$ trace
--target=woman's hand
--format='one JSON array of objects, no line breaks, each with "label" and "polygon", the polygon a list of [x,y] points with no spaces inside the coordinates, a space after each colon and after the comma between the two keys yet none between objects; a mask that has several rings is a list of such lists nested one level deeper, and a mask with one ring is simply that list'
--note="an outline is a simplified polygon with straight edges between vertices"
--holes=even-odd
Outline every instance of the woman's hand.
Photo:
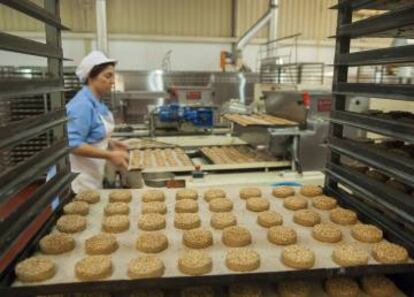
[{"label": "woman's hand", "polygon": [[108,153],[107,160],[114,164],[116,167],[120,167],[126,169],[128,169],[128,164],[129,154],[124,150],[116,150],[112,151],[108,151]]}]

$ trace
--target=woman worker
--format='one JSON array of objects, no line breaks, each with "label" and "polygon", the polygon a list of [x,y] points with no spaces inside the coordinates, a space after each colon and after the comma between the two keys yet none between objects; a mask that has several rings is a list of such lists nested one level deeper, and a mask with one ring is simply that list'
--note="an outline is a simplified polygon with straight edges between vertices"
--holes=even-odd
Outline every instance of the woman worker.
[{"label": "woman worker", "polygon": [[69,146],[73,149],[69,157],[72,171],[80,174],[72,183],[72,188],[75,193],[85,190],[102,188],[106,160],[110,162],[117,167],[124,168],[128,168],[128,159],[127,146],[121,142],[110,139],[111,134],[114,128],[114,119],[112,114],[107,107],[101,100],[103,96],[111,92],[114,82],[114,69],[116,61],[108,58],[101,52],[93,50],[90,54],[83,58],[76,70],[76,74],[81,82],[85,85],[66,106],[68,119],[68,132]]}]

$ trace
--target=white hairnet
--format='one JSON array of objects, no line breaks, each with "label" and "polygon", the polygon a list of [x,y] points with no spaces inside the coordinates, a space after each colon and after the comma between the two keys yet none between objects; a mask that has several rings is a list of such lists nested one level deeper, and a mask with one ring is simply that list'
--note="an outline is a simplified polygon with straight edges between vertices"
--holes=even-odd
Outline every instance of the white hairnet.
[{"label": "white hairnet", "polygon": [[76,74],[79,79],[82,83],[86,82],[90,72],[95,66],[107,63],[114,63],[118,62],[116,60],[107,58],[104,53],[103,53],[99,51],[93,51],[86,56],[85,56],[77,67],[76,70]]}]

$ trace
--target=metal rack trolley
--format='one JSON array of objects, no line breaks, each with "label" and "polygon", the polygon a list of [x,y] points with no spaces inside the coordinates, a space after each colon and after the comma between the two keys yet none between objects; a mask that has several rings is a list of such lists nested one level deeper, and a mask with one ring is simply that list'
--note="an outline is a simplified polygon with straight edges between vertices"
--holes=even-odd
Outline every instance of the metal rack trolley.
[{"label": "metal rack trolley", "polygon": [[[61,30],[67,29],[60,23],[59,0],[45,0],[43,8],[28,0],[10,1],[1,0],[0,3],[29,16],[45,24],[46,43],[34,41],[0,31],[0,50],[4,50],[47,58],[47,77],[0,77],[0,102],[12,101],[27,96],[46,96],[45,109],[41,114],[5,120],[0,126],[0,152],[8,151],[21,144],[29,142],[40,135],[48,135],[51,140],[49,145],[11,167],[4,167],[0,175],[0,291],[11,284],[14,278],[14,265],[32,253],[36,246],[38,241],[48,230],[52,226],[61,207],[70,197],[70,183],[76,175],[71,173],[67,156],[69,151],[66,132],[66,119],[64,107],[62,62],[63,58],[61,43]],[[47,182],[38,181],[49,168],[55,164],[57,168],[57,174]]]},{"label": "metal rack trolley", "polygon": [[[351,22],[352,12],[351,0],[340,0],[339,21],[335,79],[335,90],[336,96],[332,118],[330,146],[332,150],[327,171],[327,191],[340,198],[341,203],[357,209],[362,217],[369,221],[373,221],[384,229],[389,237],[407,247],[413,256],[414,240],[410,222],[413,218],[412,206],[408,207],[405,196],[401,195],[386,187],[348,170],[340,162],[340,155],[345,153],[376,167],[386,169],[389,173],[403,181],[413,174],[408,168],[411,164],[391,155],[385,156],[381,161],[364,146],[349,148],[354,143],[349,143],[341,137],[343,125],[350,124],[412,142],[413,138],[403,123],[389,120],[382,122],[373,116],[366,116],[370,121],[360,120],[357,115],[344,111],[346,94],[359,92],[346,83],[347,65],[346,60],[357,57],[363,53],[349,54],[350,36],[342,36],[342,26]],[[60,191],[65,188],[72,177],[68,172],[67,164],[63,160],[60,164],[59,174],[33,195],[26,203],[5,219],[1,218],[1,242],[6,244],[11,238],[18,243],[20,248],[12,257],[4,258],[5,252],[11,245],[2,244],[0,258],[1,283],[0,296],[31,296],[60,293],[91,292],[107,291],[112,293],[125,292],[141,287],[176,288],[197,284],[226,284],[238,281],[271,281],[287,278],[324,278],[336,275],[358,276],[368,273],[391,273],[409,277],[414,268],[412,264],[378,265],[323,269],[261,273],[233,274],[193,277],[181,277],[154,279],[83,282],[47,285],[33,285],[22,287],[9,287],[14,279],[13,265],[33,251],[40,237],[54,224],[59,208],[53,212],[47,206]],[[0,98],[34,91],[52,93],[53,108],[61,108],[63,100],[59,92],[62,88],[62,79],[59,75],[62,57],[59,42],[59,32],[62,27],[58,19],[58,0],[45,0],[45,9],[36,6],[29,1],[7,1],[8,5],[48,23],[48,48],[37,43],[34,47],[31,41],[16,39],[0,33],[0,46],[28,53],[48,56],[50,71],[55,75],[51,78],[37,82],[0,82],[0,86],[8,85],[8,91],[0,91]],[[33,171],[42,169],[65,156],[67,149],[65,143],[59,143],[50,151],[45,150],[34,158],[23,163],[12,174],[0,175],[0,202],[4,201],[21,185],[29,182],[34,175]],[[40,116],[33,121],[20,123],[6,129],[0,128],[0,147],[32,137],[35,133],[56,127],[57,139],[65,139],[64,119],[62,111],[51,111],[46,118]],[[394,87],[394,95],[382,94],[381,87],[369,86],[363,90],[388,98],[414,98],[413,88],[406,86],[406,92],[403,96],[398,87]],[[338,184],[343,184],[357,193],[362,193],[367,201],[363,202],[342,189]],[[374,202],[382,207],[384,212],[380,214],[369,206],[368,201]],[[12,228],[6,229],[11,217],[15,223]],[[353,0],[352,3],[368,3],[376,1]],[[401,130],[396,131],[386,124],[390,122]],[[343,85],[348,92],[339,91],[339,84]],[[59,195],[62,203],[69,195]],[[33,231],[34,227],[36,231],[28,237],[25,232]],[[384,60],[374,52],[379,63]],[[411,288],[405,288],[407,292],[414,292]],[[55,12],[51,16],[46,10]],[[363,64],[364,58],[358,61]],[[26,231],[27,224],[31,229]],[[400,18],[394,18],[399,23]],[[407,281],[406,285],[413,285]]]},{"label": "metal rack trolley", "polygon": [[[370,114],[362,114],[346,111],[345,102],[348,95],[382,99],[403,100],[414,100],[414,85],[404,84],[348,83],[348,69],[352,67],[390,64],[403,65],[414,62],[414,45],[384,48],[350,53],[350,46],[353,39],[364,37],[391,37],[414,38],[414,5],[413,1],[397,0],[339,0],[339,4],[333,7],[338,10],[338,21],[336,37],[335,67],[333,85],[334,98],[331,116],[329,139],[330,152],[326,172],[326,193],[336,195],[344,205],[354,208],[367,220],[379,225],[384,231],[387,237],[407,248],[412,256],[414,252],[414,203],[410,195],[370,178],[364,174],[351,169],[343,164],[342,157],[351,158],[368,166],[381,171],[398,181],[410,187],[414,188],[414,159],[381,149],[371,144],[362,143],[344,138],[344,127],[350,127],[376,133],[390,138],[410,143],[414,143],[414,122],[401,120]],[[389,10],[383,14],[353,22],[352,13],[360,9]],[[414,291],[413,285],[403,281],[403,286],[411,286],[406,289],[411,295]],[[412,270],[411,274],[397,276],[401,279],[414,279]]]}]

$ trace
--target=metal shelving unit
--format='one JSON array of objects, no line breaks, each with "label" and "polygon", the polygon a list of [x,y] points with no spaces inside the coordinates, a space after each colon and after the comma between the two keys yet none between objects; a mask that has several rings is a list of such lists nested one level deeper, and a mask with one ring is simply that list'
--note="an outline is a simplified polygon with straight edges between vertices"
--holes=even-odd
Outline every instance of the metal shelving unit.
[{"label": "metal shelving unit", "polygon": [[[39,42],[0,32],[0,49],[47,58],[47,68],[44,75],[0,75],[0,104],[3,114],[8,115],[0,120],[0,156],[19,151],[23,157],[1,167],[0,178],[0,256],[0,291],[10,286],[14,279],[14,265],[31,254],[36,247],[39,239],[46,234],[54,223],[62,205],[71,197],[70,183],[76,175],[71,173],[68,158],[69,148],[67,144],[66,119],[64,107],[63,59],[61,40],[61,30],[66,28],[60,23],[59,0],[45,0],[42,7],[29,0],[1,0],[0,3],[27,15],[45,24],[46,43]],[[44,175],[51,166],[56,166],[57,174],[48,181],[44,181]],[[28,147],[34,150],[29,155],[24,152]]]},{"label": "metal shelving unit", "polygon": [[[414,84],[349,83],[348,71],[350,67],[372,65],[382,65],[391,64],[401,66],[414,62],[413,45],[378,49],[360,52],[350,52],[351,41],[356,38],[387,37],[391,38],[395,37],[410,38],[414,37],[414,1],[382,0],[339,0],[339,4],[333,7],[338,10],[338,24],[336,36],[336,46],[333,91],[335,95],[330,119],[329,146],[330,152],[326,172],[326,190],[328,194],[336,195],[343,205],[356,209],[365,220],[376,224],[382,228],[387,238],[406,247],[412,256],[414,255],[414,207],[412,194],[397,189],[389,184],[375,180],[363,173],[346,166],[344,160],[351,159],[383,173],[410,188],[414,190],[414,158],[368,142],[366,143],[344,138],[344,129],[349,127],[379,134],[384,137],[404,141],[406,145],[414,143],[414,121],[409,117],[404,117],[402,112],[400,117],[381,112],[364,114],[347,111],[345,103],[348,95],[375,98],[370,100],[381,100],[385,99],[410,101],[414,99]],[[353,22],[353,13],[360,9],[369,9],[390,10],[379,15]],[[410,287],[407,292],[414,292],[412,284],[405,283]],[[412,270],[406,278],[413,278]]]}]

